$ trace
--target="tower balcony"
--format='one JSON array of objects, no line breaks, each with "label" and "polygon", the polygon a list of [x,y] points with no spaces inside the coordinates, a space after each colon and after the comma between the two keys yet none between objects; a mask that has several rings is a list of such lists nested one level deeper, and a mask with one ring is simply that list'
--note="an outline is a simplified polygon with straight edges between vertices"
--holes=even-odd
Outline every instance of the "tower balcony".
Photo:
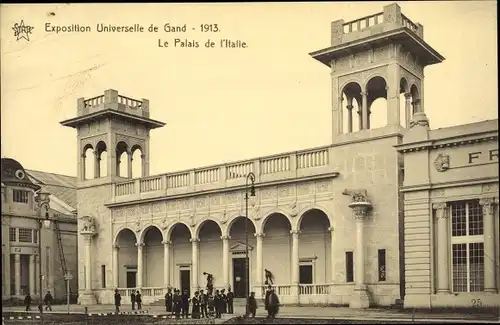
[{"label": "tower balcony", "polygon": [[116,183],[113,188],[113,198],[111,204],[117,204],[140,200],[155,199],[155,198],[185,196],[210,192],[240,190],[245,186],[246,176],[252,171],[255,175],[256,186],[269,185],[328,177],[335,177],[339,175],[334,169],[330,155],[333,153],[331,147],[321,147],[312,149],[270,156],[194,169],[134,179]]},{"label": "tower balcony", "polygon": [[103,95],[97,96],[89,99],[81,98],[78,99],[77,112],[77,116],[79,117],[101,111],[110,109],[119,111],[145,118],[149,118],[149,101],[145,99],[138,100],[118,94],[118,91],[111,89],[105,91]]},{"label": "tower balcony", "polygon": [[347,22],[343,20],[339,20],[332,22],[332,46],[348,43],[375,35],[380,34],[401,28],[405,28],[418,36],[419,38],[423,39],[423,27],[420,23],[415,23],[401,12],[401,8],[396,3],[383,7],[383,12],[381,12]]}]

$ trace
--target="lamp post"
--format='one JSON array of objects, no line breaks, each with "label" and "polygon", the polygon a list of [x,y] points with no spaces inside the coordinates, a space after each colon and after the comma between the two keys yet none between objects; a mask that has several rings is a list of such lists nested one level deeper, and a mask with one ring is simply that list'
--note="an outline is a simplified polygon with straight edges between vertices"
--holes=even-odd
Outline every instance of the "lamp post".
[{"label": "lamp post", "polygon": [[245,290],[246,304],[246,311],[245,315],[248,315],[248,309],[249,287],[249,273],[248,240],[248,211],[248,205],[249,197],[248,193],[249,181],[251,182],[250,187],[250,196],[255,198],[255,174],[251,172],[246,176],[245,193],[245,212],[246,210],[245,219],[245,279],[246,285]]},{"label": "lamp post", "polygon": [[[43,285],[42,262],[42,230],[45,226],[46,229],[50,228],[49,209],[49,204],[50,200],[49,197],[50,193],[39,191],[35,199],[37,201],[38,205],[39,228],[38,235],[38,245],[39,267],[39,310],[42,318],[43,310],[43,289],[42,291]],[[42,208],[45,207],[45,215],[42,219]]]}]

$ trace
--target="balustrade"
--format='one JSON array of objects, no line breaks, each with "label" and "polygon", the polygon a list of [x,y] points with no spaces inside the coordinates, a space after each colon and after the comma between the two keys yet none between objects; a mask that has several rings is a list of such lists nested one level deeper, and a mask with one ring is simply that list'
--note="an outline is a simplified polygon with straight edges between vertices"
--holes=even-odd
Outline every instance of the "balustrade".
[{"label": "balustrade", "polygon": [[343,25],[343,30],[344,34],[349,34],[347,33],[355,32],[380,24],[384,22],[383,17],[383,13],[379,13],[372,15],[368,16],[348,22],[344,24]]},{"label": "balustrade", "polygon": [[[260,175],[276,175],[284,178],[297,177],[296,170],[304,170],[311,169],[305,173],[301,172],[298,177],[313,175],[316,173],[325,173],[325,169],[312,169],[315,168],[329,166],[329,162],[330,148],[317,148],[311,150],[260,158],[252,160],[221,165],[208,168],[184,171],[170,174],[157,175],[139,179],[129,180],[115,184],[115,197],[122,197],[128,200],[127,196],[136,195],[143,193],[164,192],[160,195],[165,195],[169,189],[175,189],[177,193],[183,193],[207,188],[214,189],[227,186],[236,185],[244,185],[246,176],[251,172],[255,172],[258,180]],[[227,185],[225,181],[232,181]],[[196,186],[204,186],[199,188]]]}]

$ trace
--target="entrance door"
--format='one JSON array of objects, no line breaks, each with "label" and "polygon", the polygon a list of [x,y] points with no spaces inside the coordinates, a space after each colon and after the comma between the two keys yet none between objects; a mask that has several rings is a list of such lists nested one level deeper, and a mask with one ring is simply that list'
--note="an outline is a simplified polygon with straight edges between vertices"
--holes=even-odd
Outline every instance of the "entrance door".
[{"label": "entrance door", "polygon": [[299,268],[299,283],[302,284],[312,284],[313,282],[313,269],[312,265],[300,265]]},{"label": "entrance door", "polygon": [[[246,278],[245,269],[245,258],[233,258],[233,291],[236,298],[245,298],[247,292],[249,293],[248,289],[249,289],[248,283]],[[248,271],[248,264],[247,269]]]},{"label": "entrance door", "polygon": [[136,282],[137,272],[135,271],[127,271],[126,274],[126,287],[129,288],[136,288]]},{"label": "entrance door", "polygon": [[182,294],[183,294],[186,289],[190,297],[190,270],[180,270],[180,287]]}]

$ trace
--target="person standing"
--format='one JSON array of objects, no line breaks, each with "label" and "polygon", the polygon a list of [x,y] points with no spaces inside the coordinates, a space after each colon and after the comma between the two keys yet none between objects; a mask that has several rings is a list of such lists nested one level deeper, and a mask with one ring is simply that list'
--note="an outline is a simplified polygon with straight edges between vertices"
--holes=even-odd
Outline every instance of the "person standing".
[{"label": "person standing", "polygon": [[206,294],[204,294],[204,290],[200,290],[200,299],[199,297],[200,303],[200,307],[201,317],[205,318],[208,317],[207,310],[207,298],[208,298]]},{"label": "person standing", "polygon": [[269,295],[270,297],[272,287],[269,285],[265,293],[264,303],[265,309],[266,310],[268,315],[267,314],[268,319],[270,317],[269,302]]},{"label": "person standing", "polygon": [[[209,314],[210,317],[215,317],[215,313],[214,315],[215,309],[215,304],[214,297],[212,293],[209,293],[207,296],[207,298]],[[207,318],[209,317],[207,316],[206,316]]]},{"label": "person standing", "polygon": [[280,303],[277,295],[274,290],[271,290],[271,292],[269,295],[269,303],[268,307],[269,313],[271,319],[274,319],[278,313],[279,309],[279,303]]},{"label": "person standing", "polygon": [[200,317],[200,309],[201,305],[200,302],[199,293],[200,292],[196,291],[194,296],[192,299],[192,309],[191,318],[194,319],[199,319]]},{"label": "person standing", "polygon": [[221,314],[226,314],[227,312],[227,297],[225,293],[225,289],[222,289],[220,293],[221,295]]},{"label": "person standing", "polygon": [[135,310],[136,298],[135,292],[133,290],[130,296],[132,306],[132,310]]},{"label": "person standing", "polygon": [[119,289],[115,289],[114,299],[115,307],[115,312],[118,313],[120,312],[121,298],[121,296],[118,290]]},{"label": "person standing", "polygon": [[138,310],[142,310],[142,296],[140,292],[138,290],[136,293],[136,298],[137,308]]},{"label": "person standing", "polygon": [[188,293],[189,292],[185,289],[183,294],[182,297],[182,317],[187,319],[189,315],[189,305],[190,299]]},{"label": "person standing", "polygon": [[248,299],[248,314],[251,314],[253,319],[254,318],[255,318],[257,307],[257,303],[255,297],[255,292],[251,292],[251,294],[249,298]]},{"label": "person standing", "polygon": [[176,319],[180,319],[181,315],[182,305],[182,298],[178,289],[176,289],[174,295],[174,305],[175,317]]},{"label": "person standing", "polygon": [[221,318],[222,306],[222,298],[220,294],[219,290],[216,290],[214,298],[215,316],[215,318]]},{"label": "person standing", "polygon": [[44,298],[44,301],[46,305],[45,310],[49,310],[52,311],[52,307],[51,307],[53,299],[53,296],[52,296],[50,291],[48,291]]},{"label": "person standing", "polygon": [[168,290],[166,294],[165,295],[165,304],[166,312],[172,313],[173,296],[171,290],[172,292],[171,288],[168,288]]},{"label": "person standing", "polygon": [[24,310],[29,311],[31,310],[31,306],[32,300],[31,295],[28,293],[25,298],[24,302],[26,309]]},{"label": "person standing", "polygon": [[229,314],[233,314],[234,312],[234,306],[233,304],[234,294],[231,290],[231,288],[228,288],[227,299],[227,313]]}]

